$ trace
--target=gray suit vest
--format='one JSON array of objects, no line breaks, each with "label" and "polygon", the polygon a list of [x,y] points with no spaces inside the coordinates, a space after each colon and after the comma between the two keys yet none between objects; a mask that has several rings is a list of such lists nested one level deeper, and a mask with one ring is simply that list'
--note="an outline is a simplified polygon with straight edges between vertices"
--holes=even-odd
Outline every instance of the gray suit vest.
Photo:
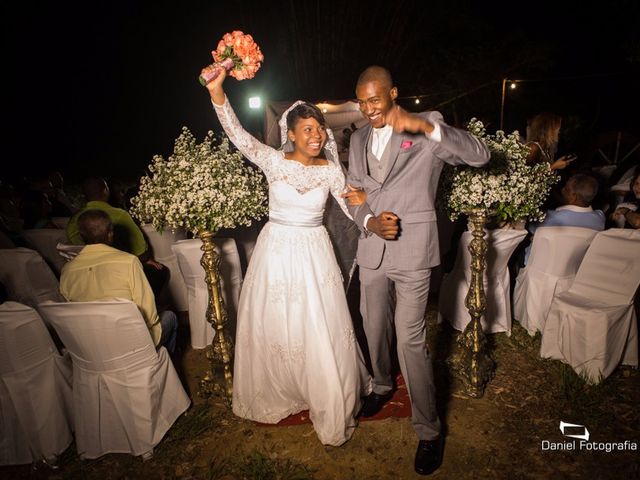
[{"label": "gray suit vest", "polygon": [[380,183],[384,181],[388,172],[390,156],[390,148],[391,140],[390,138],[383,152],[381,160],[379,159],[373,154],[372,150],[373,128],[367,142],[367,163],[370,176]]}]

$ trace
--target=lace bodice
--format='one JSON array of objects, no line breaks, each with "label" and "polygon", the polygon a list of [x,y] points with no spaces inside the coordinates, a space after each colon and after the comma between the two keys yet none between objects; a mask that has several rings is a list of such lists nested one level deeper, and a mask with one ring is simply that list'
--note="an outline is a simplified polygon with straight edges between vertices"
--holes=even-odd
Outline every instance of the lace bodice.
[{"label": "lace bodice", "polygon": [[[274,210],[278,210],[278,214],[283,214],[282,208],[289,208],[299,215],[305,211],[315,218],[321,218],[328,193],[332,194],[345,214],[350,218],[344,199],[340,196],[345,190],[345,177],[340,166],[330,162],[325,166],[306,166],[296,161],[286,159],[283,152],[266,145],[260,142],[243,129],[232,108],[226,96],[224,105],[213,105],[223,128],[231,141],[243,155],[263,171],[269,184],[270,217],[273,217]],[[291,189],[280,184],[285,184],[295,189],[297,195],[291,194]],[[311,191],[318,190],[317,194]]]}]

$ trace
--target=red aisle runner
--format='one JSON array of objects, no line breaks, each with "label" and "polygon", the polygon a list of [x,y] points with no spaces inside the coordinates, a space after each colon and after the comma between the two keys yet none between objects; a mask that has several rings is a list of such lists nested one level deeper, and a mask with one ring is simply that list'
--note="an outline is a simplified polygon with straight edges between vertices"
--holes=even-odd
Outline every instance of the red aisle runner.
[{"label": "red aisle runner", "polygon": [[[390,417],[402,418],[411,416],[411,407],[408,392],[404,381],[400,373],[396,379],[397,388],[392,398],[384,406],[382,410],[372,417],[366,418],[361,417],[359,420],[364,421],[378,420]],[[288,417],[280,421],[276,426],[289,426],[310,423],[308,409],[297,414]],[[258,425],[267,426],[273,426],[267,424],[257,423]]]}]

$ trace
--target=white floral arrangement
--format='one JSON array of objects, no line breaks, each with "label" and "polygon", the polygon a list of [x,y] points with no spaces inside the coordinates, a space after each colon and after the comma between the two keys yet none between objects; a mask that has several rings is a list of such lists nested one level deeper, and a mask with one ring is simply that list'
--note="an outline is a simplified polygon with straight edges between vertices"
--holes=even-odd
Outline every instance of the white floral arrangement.
[{"label": "white floral arrangement", "polygon": [[233,228],[239,225],[251,225],[252,220],[260,218],[268,212],[266,183],[262,174],[244,164],[242,155],[238,152],[232,152],[227,138],[217,141],[211,130],[200,144],[185,126],[175,142],[173,154],[165,160],[161,155],[154,156],[147,175],[141,178],[139,194],[132,199],[132,215],[144,222],[149,222],[160,232],[167,228],[174,231],[181,228],[196,234],[203,231],[215,232],[222,228]]},{"label": "white floral arrangement", "polygon": [[544,163],[528,166],[526,161],[529,151],[528,147],[519,141],[519,135],[517,131],[507,135],[499,129],[495,135],[488,135],[482,122],[474,118],[467,125],[468,130],[486,144],[491,154],[490,162],[482,168],[463,166],[446,166],[442,176],[440,204],[447,212],[451,220],[456,220],[461,213],[467,212],[474,208],[482,208],[496,215],[498,219],[504,222],[515,222],[519,220],[542,221],[545,215],[541,208],[552,187],[560,178]]}]

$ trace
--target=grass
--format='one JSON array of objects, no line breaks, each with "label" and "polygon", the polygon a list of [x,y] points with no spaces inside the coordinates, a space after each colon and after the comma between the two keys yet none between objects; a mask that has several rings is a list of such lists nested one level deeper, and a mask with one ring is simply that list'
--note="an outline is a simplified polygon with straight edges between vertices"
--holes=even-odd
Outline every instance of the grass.
[{"label": "grass", "polygon": [[537,367],[544,371],[544,384],[545,392],[553,401],[549,403],[549,407],[557,411],[563,411],[584,423],[588,423],[595,426],[604,425],[615,420],[613,412],[609,407],[612,401],[618,403],[625,398],[620,389],[621,385],[620,380],[617,376],[612,376],[595,384],[589,383],[584,375],[579,375],[568,365],[558,360],[544,359],[539,356],[541,337],[539,332],[533,337],[528,334],[525,329],[514,323],[511,338],[504,335],[494,335],[496,347],[507,348],[518,351]]},{"label": "grass", "polygon": [[248,455],[241,457],[237,460],[232,460],[228,459],[212,461],[203,477],[209,480],[218,480],[228,478],[240,480],[313,480],[313,471],[303,464],[292,460],[273,458],[269,455],[254,449]]},{"label": "grass", "polygon": [[176,444],[196,438],[208,431],[220,427],[221,415],[212,415],[213,410],[207,402],[194,406],[183,415],[178,420],[169,431],[166,437],[158,446],[155,451],[159,456],[164,456],[172,452]]},{"label": "grass", "polygon": [[238,470],[242,478],[261,480],[305,480],[313,478],[312,473],[307,467],[302,464],[286,459],[275,459],[255,450],[241,460]]}]

